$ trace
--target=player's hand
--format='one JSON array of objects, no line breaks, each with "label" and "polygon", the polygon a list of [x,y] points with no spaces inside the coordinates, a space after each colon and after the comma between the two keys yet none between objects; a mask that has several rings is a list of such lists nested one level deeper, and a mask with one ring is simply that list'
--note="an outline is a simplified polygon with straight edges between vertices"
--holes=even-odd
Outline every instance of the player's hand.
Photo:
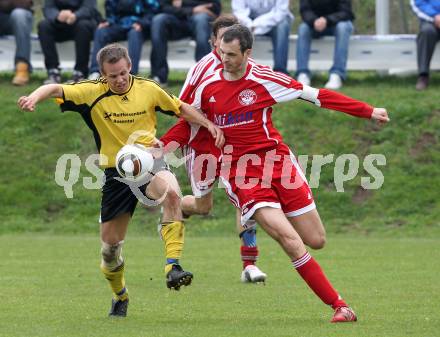
[{"label": "player's hand", "polygon": [[374,108],[372,113],[371,118],[372,119],[376,120],[379,124],[384,124],[389,122],[390,120],[388,116],[387,110],[384,108]]},{"label": "player's hand", "polygon": [[215,143],[216,147],[221,148],[223,147],[225,140],[223,132],[220,128],[212,123],[209,123],[207,129],[208,127],[208,130],[211,134],[215,140]]},{"label": "player's hand", "polygon": [[24,110],[25,111],[34,111],[36,104],[36,99],[30,96],[22,96],[18,99],[17,103],[20,109]]}]

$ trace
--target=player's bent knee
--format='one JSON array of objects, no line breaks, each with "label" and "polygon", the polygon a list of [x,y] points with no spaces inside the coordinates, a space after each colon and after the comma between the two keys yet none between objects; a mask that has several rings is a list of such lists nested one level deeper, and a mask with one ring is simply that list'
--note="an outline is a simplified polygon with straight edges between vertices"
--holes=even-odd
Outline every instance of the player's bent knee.
[{"label": "player's bent knee", "polygon": [[318,235],[316,236],[315,236],[310,240],[307,242],[306,243],[310,248],[315,249],[315,250],[324,248],[324,247],[326,243],[326,239],[325,235]]},{"label": "player's bent knee", "polygon": [[106,268],[108,270],[113,270],[119,266],[123,263],[122,252],[122,246],[124,242],[125,241],[121,241],[114,244],[109,244],[105,242],[102,242],[101,252],[102,256],[102,266]]}]

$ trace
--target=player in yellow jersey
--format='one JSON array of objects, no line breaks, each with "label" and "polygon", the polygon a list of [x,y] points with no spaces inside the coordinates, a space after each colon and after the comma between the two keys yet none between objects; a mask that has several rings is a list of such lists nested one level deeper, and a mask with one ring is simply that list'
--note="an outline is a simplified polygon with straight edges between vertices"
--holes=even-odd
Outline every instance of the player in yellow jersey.
[{"label": "player in yellow jersey", "polygon": [[[222,131],[196,110],[173,95],[164,91],[156,82],[130,75],[131,61],[125,48],[118,44],[112,44],[101,49],[97,56],[103,78],[95,81],[85,81],[73,84],[50,84],[39,87],[28,96],[19,97],[18,104],[22,110],[33,111],[37,103],[50,97],[61,99],[61,109],[79,112],[88,126],[92,130],[100,155],[100,164],[105,170],[106,180],[102,190],[101,213],[100,221],[101,225],[102,255],[101,269],[105,277],[109,282],[114,295],[110,316],[127,316],[128,294],[124,277],[124,261],[122,255],[122,247],[129,222],[134,212],[138,200],[128,184],[121,180],[115,167],[115,156],[119,149],[129,142],[129,138],[138,133],[135,142],[148,147],[153,145],[156,132],[156,111],[182,117],[188,121],[206,127],[215,138],[219,147],[223,145],[224,140]],[[141,187],[147,199],[160,200],[163,211],[161,234],[164,241],[167,261],[165,267],[166,283],[169,289],[178,289],[191,283],[193,277],[192,273],[183,270],[179,264],[184,242],[184,226],[182,219],[180,189],[177,181],[163,160],[156,159],[153,177]]]}]

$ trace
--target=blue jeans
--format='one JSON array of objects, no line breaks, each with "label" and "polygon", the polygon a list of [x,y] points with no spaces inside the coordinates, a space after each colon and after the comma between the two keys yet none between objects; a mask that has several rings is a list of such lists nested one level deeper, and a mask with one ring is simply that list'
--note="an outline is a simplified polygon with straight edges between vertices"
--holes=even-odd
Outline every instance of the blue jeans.
[{"label": "blue jeans", "polygon": [[31,40],[31,34],[33,22],[33,15],[31,11],[25,9],[19,8],[15,8],[10,14],[0,13],[0,35],[14,34],[16,43],[15,60],[15,64],[20,61],[25,62],[30,66]]},{"label": "blue jeans", "polygon": [[195,58],[197,62],[203,57],[211,52],[211,47],[209,41],[211,30],[210,22],[214,19],[205,13],[193,15],[188,20],[181,20],[172,14],[162,13],[153,17],[151,28],[151,41],[152,45],[151,56],[151,77],[158,76],[161,82],[167,82],[169,69],[167,59],[168,40],[176,40],[190,36],[194,38],[196,42]]},{"label": "blue jeans", "polygon": [[306,23],[301,23],[298,29],[298,35],[296,56],[297,60],[297,75],[300,73],[307,73],[310,77],[309,60],[312,38],[317,38],[330,35],[335,37],[335,46],[333,60],[333,65],[329,72],[337,74],[344,79],[346,78],[346,67],[348,55],[349,40],[353,29],[352,21],[340,21],[334,26],[328,27],[322,32],[317,32]]},{"label": "blue jeans", "polygon": [[94,36],[91,62],[90,69],[90,73],[99,71],[99,66],[96,58],[99,50],[103,47],[110,43],[118,41],[127,40],[128,42],[128,51],[132,64],[131,74],[138,74],[139,68],[139,64],[145,35],[143,31],[138,32],[134,29],[130,29],[128,30],[117,24],[95,30]]},{"label": "blue jeans", "polygon": [[288,62],[289,44],[289,37],[291,29],[292,21],[290,17],[286,16],[286,18],[276,26],[269,32],[264,35],[270,36],[272,40],[273,52],[274,63],[273,70],[281,72],[288,74],[287,66]]}]

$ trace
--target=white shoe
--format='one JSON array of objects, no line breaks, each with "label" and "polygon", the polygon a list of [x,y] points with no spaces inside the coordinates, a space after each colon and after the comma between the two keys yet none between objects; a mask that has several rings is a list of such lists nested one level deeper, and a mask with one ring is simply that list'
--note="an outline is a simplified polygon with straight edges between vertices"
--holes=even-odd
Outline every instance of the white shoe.
[{"label": "white shoe", "polygon": [[300,73],[297,78],[297,81],[302,84],[305,85],[310,86],[311,82],[310,76],[305,73]]},{"label": "white shoe", "polygon": [[101,76],[99,72],[93,72],[89,74],[88,79],[89,80],[98,80]]},{"label": "white shoe", "polygon": [[328,81],[325,85],[325,88],[329,89],[334,90],[340,89],[342,86],[342,81],[341,77],[337,74],[333,73],[331,73]]},{"label": "white shoe", "polygon": [[253,265],[248,265],[242,272],[241,277],[241,281],[244,283],[252,283],[265,282],[267,275],[258,268],[257,266]]}]

